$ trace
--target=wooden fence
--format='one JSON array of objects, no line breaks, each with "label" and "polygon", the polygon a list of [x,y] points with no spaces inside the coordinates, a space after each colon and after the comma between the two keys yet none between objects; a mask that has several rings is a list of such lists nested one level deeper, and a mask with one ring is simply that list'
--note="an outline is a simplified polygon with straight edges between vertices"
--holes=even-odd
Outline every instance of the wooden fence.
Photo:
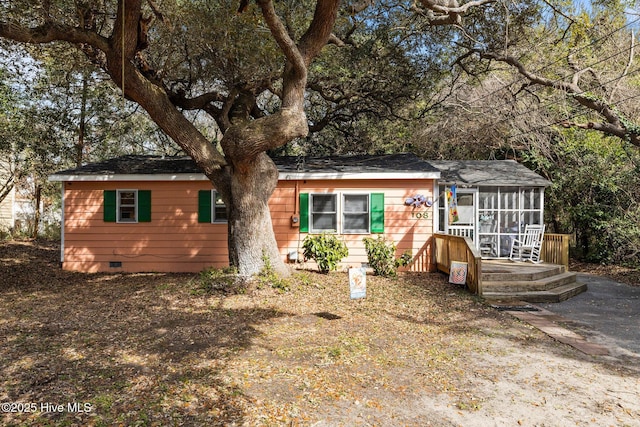
[{"label": "wooden fence", "polygon": [[566,234],[559,234],[545,233],[543,240],[541,254],[541,258],[544,262],[554,264],[562,265],[568,268],[569,264],[569,251],[570,235]]},{"label": "wooden fence", "polygon": [[468,237],[458,236],[438,233],[434,234],[436,266],[439,271],[449,274],[450,270],[451,261],[467,262],[467,271],[466,284],[471,292],[482,296],[482,259],[472,240]]}]

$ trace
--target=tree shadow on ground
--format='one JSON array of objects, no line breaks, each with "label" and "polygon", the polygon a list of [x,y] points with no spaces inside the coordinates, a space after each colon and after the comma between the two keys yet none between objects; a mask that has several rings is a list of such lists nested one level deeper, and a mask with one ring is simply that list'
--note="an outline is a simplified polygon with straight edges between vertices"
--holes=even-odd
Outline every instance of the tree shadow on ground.
[{"label": "tree shadow on ground", "polygon": [[[133,274],[129,275],[83,274],[64,272],[55,265],[54,251],[46,248],[38,250],[29,245],[18,245],[9,259],[7,248],[0,249],[0,274],[19,279],[11,283],[5,281],[0,288],[0,341],[0,401],[36,402],[38,411],[3,414],[5,425],[83,425],[87,424],[160,425],[241,425],[251,398],[244,395],[240,384],[224,375],[229,358],[249,347],[260,334],[259,324],[288,314],[277,310],[225,307],[224,298],[213,295],[202,297],[192,295],[192,275]],[[87,414],[68,411],[72,403],[88,403],[90,410]],[[63,411],[43,411],[39,404],[63,405]]]}]

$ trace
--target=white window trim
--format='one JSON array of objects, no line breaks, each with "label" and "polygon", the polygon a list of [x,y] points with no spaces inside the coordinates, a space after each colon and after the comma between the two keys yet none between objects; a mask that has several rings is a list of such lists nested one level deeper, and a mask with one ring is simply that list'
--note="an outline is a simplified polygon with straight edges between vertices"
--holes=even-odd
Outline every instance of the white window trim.
[{"label": "white window trim", "polygon": [[[214,189],[212,190],[211,191],[211,223],[221,224],[224,223],[228,223],[228,219],[227,218],[223,219],[218,219],[216,215],[216,203],[218,192]],[[222,206],[227,206],[223,204]]]},{"label": "white window trim", "polygon": [[[331,233],[345,235],[367,235],[371,234],[371,192],[351,191],[345,192],[328,192],[322,193],[318,192],[314,193],[310,193],[309,202],[309,234],[317,234],[326,232]],[[345,196],[367,196],[367,218],[368,218],[366,231],[362,230],[345,230],[344,227],[344,200]],[[315,212],[313,210],[313,196],[326,196],[328,195],[335,196],[336,200],[336,209],[335,213],[336,219],[336,230],[320,229],[315,229],[313,226],[314,223],[313,218]]]},{"label": "white window trim", "polygon": [[[310,193],[308,210],[309,212],[309,231],[311,234],[328,233],[334,233],[339,234],[340,225],[339,223],[340,219],[338,213],[340,212],[339,205],[339,193],[332,193],[326,192],[324,193]],[[316,229],[313,227],[314,223],[313,199],[316,196],[329,196],[327,195],[334,196],[336,199],[335,203],[336,209],[334,213],[336,217],[336,228],[338,228],[334,230],[324,229]],[[325,212],[317,212],[327,214],[329,214]]]},{"label": "white window trim", "polygon": [[[340,212],[341,212],[340,219],[343,222],[338,224],[342,230],[342,234],[366,235],[370,234],[371,222],[371,193],[352,192],[341,193],[340,201],[341,199]],[[367,212],[359,212],[357,213],[353,212],[350,214],[356,214],[361,215],[366,214],[367,218],[365,230],[348,230],[344,229],[344,220],[346,212],[344,211],[345,199],[346,196],[367,196]]]},{"label": "white window trim", "polygon": [[[138,223],[138,189],[116,189],[116,222],[125,224]],[[121,194],[126,192],[134,192],[134,218],[131,220],[121,220]],[[131,206],[129,205],[123,205],[126,206]]]}]

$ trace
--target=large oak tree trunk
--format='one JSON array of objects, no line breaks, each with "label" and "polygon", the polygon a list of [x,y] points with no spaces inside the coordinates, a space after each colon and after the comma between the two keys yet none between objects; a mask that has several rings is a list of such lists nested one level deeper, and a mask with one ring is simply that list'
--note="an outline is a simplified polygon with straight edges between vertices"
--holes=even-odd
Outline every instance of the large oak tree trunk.
[{"label": "large oak tree trunk", "polygon": [[261,153],[253,160],[252,167],[241,170],[234,170],[230,178],[231,199],[228,208],[228,242],[230,263],[238,268],[240,275],[251,275],[262,270],[266,258],[275,272],[282,276],[286,276],[290,273],[279,252],[272,225],[268,201],[278,183],[278,171],[272,160],[266,154]]},{"label": "large oak tree trunk", "polygon": [[228,208],[229,231],[228,242],[230,264],[237,267],[240,274],[251,275],[261,272],[267,258],[274,270],[281,276],[286,276],[290,273],[278,248],[272,224],[268,202],[278,183],[278,171],[276,166],[266,153],[268,149],[280,146],[296,137],[307,135],[307,118],[302,110],[283,109],[270,116],[257,120],[238,123],[228,129],[221,141],[229,166],[212,175],[212,180],[222,195]]}]

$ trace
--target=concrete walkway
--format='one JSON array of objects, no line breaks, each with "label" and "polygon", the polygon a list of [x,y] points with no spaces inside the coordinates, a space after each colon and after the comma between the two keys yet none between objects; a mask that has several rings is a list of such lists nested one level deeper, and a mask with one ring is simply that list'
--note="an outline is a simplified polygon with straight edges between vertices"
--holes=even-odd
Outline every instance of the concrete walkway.
[{"label": "concrete walkway", "polygon": [[583,352],[593,355],[608,355],[626,360],[631,363],[636,362],[640,367],[640,287],[633,287],[603,277],[584,274],[579,274],[577,280],[588,285],[587,291],[568,300],[560,303],[539,304],[532,306],[539,311],[508,311],[513,315],[531,324],[559,341],[573,346]]}]

